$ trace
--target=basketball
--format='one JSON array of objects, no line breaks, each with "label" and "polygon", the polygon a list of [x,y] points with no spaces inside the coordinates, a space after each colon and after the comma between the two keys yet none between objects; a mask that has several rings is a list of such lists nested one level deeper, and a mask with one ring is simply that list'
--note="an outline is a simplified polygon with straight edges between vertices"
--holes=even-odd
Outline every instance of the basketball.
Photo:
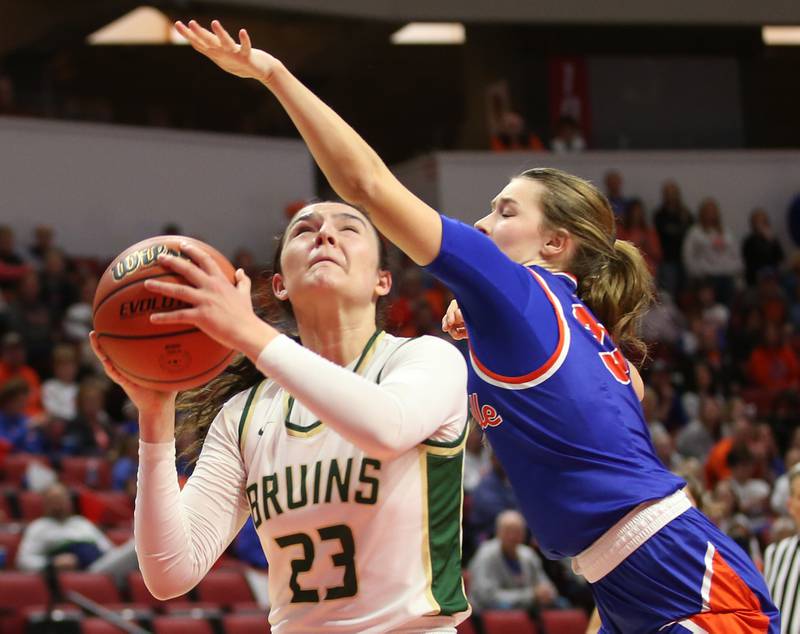
[{"label": "basketball", "polygon": [[139,385],[161,391],[185,390],[204,384],[216,376],[228,365],[235,352],[219,344],[196,327],[178,324],[165,325],[150,323],[150,314],[188,307],[184,302],[145,290],[144,282],[149,279],[186,284],[185,278],[159,265],[158,257],[162,252],[180,256],[180,243],[187,242],[200,248],[213,257],[225,275],[233,282],[235,272],[233,267],[219,251],[201,241],[182,236],[169,235],[150,238],[132,245],[115,258],[100,279],[93,301],[93,317],[94,329],[102,347],[122,374]]}]

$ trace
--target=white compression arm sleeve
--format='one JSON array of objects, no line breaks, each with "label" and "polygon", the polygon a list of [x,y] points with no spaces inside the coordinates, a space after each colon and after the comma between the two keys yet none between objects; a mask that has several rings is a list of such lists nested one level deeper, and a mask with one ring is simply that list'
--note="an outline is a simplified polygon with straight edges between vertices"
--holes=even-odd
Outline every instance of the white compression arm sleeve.
[{"label": "white compression arm sleeve", "polygon": [[349,441],[376,458],[389,458],[399,455],[428,438],[444,426],[455,431],[449,439],[457,437],[463,430],[466,418],[466,364],[456,348],[443,340],[427,336],[409,342],[399,348],[388,360],[382,372],[381,383],[377,384],[323,358],[282,334],[264,347],[257,360],[258,369],[281,385],[316,416]]},{"label": "white compression arm sleeve", "polygon": [[162,600],[179,596],[189,591],[202,579],[242,526],[249,511],[244,497],[245,471],[238,448],[235,425],[232,420],[241,408],[229,407],[242,399],[237,397],[225,406],[211,425],[196,467],[183,490],[179,489],[175,460],[175,442],[147,443],[140,440],[138,478],[134,524],[136,552],[145,583],[155,597]]}]

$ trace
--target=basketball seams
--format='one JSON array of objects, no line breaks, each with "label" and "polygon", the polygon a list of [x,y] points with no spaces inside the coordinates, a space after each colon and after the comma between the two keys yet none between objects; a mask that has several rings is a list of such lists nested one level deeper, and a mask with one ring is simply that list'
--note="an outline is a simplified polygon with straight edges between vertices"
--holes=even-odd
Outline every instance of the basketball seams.
[{"label": "basketball seams", "polygon": [[163,333],[151,334],[129,335],[100,332],[96,333],[98,338],[105,337],[113,339],[128,340],[136,340],[143,339],[148,340],[180,335],[197,333],[202,331],[196,327],[177,331],[172,331]]}]

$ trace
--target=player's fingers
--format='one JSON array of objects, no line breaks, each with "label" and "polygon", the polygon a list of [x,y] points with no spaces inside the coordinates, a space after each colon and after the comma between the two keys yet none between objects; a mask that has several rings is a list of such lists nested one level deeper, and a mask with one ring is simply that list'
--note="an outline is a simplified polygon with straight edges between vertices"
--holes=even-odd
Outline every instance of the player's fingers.
[{"label": "player's fingers", "polygon": [[187,285],[158,281],[160,280],[148,279],[144,285],[146,290],[157,293],[164,296],[176,299],[189,304],[196,305],[202,300],[203,296],[202,292],[195,288]]},{"label": "player's fingers", "polygon": [[89,335],[90,343],[92,349],[96,357],[102,362],[108,360],[108,356],[106,354],[103,350],[101,345],[98,339],[95,331],[91,331]]},{"label": "player's fingers", "polygon": [[215,260],[204,250],[189,243],[181,242],[180,247],[181,253],[187,255],[202,271],[211,276],[221,274],[221,270]]},{"label": "player's fingers", "polygon": [[196,308],[191,308],[165,312],[150,314],[150,323],[165,325],[170,324],[189,324],[194,325],[199,313]]},{"label": "player's fingers", "polygon": [[122,384],[127,381],[116,368],[110,358],[104,351],[95,332],[93,330],[90,334],[90,344],[94,353],[101,362],[104,370],[108,377],[117,384]]},{"label": "player's fingers", "polygon": [[176,21],[174,25],[179,34],[185,38],[193,48],[199,52],[204,53],[207,51],[207,46],[206,48],[192,30],[180,21]]},{"label": "player's fingers", "polygon": [[158,261],[161,266],[169,270],[181,275],[195,287],[200,287],[204,285],[207,280],[207,274],[198,266],[193,261],[169,254],[163,253],[158,256]]},{"label": "player's fingers", "polygon": [[191,20],[188,25],[191,30],[204,45],[211,48],[219,48],[220,42],[216,35],[204,28],[196,20]]},{"label": "player's fingers", "polygon": [[249,56],[252,46],[251,41],[249,35],[245,29],[240,29],[239,33],[239,37],[241,48],[241,52],[245,57]]},{"label": "player's fingers", "polygon": [[223,47],[229,50],[234,51],[238,50],[238,46],[218,19],[211,22],[211,27],[214,33],[219,39]]},{"label": "player's fingers", "polygon": [[244,270],[240,268],[236,270],[235,277],[236,287],[243,295],[248,296],[250,295],[252,284],[251,280],[244,271]]}]

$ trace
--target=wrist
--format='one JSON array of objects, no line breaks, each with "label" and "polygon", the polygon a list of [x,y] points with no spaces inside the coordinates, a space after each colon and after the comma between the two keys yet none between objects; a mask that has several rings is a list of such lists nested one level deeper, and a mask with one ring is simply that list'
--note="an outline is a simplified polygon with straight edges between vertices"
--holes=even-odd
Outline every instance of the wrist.
[{"label": "wrist", "polygon": [[261,73],[258,79],[265,87],[271,89],[275,82],[279,80],[282,75],[288,73],[288,71],[284,65],[278,60],[273,58],[272,63],[269,69]]},{"label": "wrist", "polygon": [[256,316],[241,330],[241,339],[236,348],[245,355],[255,365],[262,350],[281,334],[276,329]]},{"label": "wrist", "polygon": [[146,442],[168,442],[175,438],[175,400],[176,394],[170,394],[161,403],[139,408],[139,438]]}]

